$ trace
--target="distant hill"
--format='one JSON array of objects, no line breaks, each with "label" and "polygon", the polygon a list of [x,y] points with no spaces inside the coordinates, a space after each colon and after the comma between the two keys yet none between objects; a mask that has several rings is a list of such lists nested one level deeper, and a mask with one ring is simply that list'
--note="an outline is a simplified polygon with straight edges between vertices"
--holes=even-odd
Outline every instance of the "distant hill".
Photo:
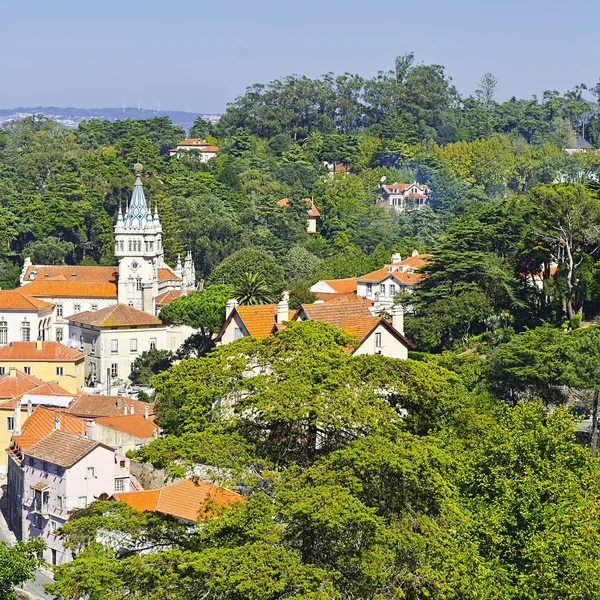
[{"label": "distant hill", "polygon": [[43,107],[20,107],[12,109],[0,109],[0,125],[10,121],[22,119],[28,116],[39,114],[58,122],[63,126],[69,128],[76,128],[80,121],[95,118],[113,121],[124,119],[147,119],[158,116],[168,116],[173,123],[182,127],[187,131],[192,125],[195,119],[199,116],[208,121],[215,122],[219,120],[220,114],[206,114],[181,111],[163,110],[159,111],[147,109],[138,109],[133,107],[117,108],[105,108],[85,109],[70,107],[65,108],[55,107]]}]

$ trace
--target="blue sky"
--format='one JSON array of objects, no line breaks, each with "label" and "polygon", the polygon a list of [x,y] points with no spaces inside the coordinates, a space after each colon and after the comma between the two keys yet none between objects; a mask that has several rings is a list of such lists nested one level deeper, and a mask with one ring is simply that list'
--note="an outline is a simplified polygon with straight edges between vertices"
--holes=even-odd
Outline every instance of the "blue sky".
[{"label": "blue sky", "polygon": [[0,5],[0,108],[43,105],[73,106],[85,108],[141,104],[145,108],[157,107],[198,112],[219,112],[249,84],[268,81],[294,72],[314,77],[326,72],[349,72],[369,76],[393,66],[395,56],[413,50],[419,62],[443,64],[463,96],[472,93],[481,74],[490,71],[499,79],[497,98],[528,97],[549,88],[563,91],[581,82],[594,85],[600,77],[600,38],[595,30],[600,19],[600,2],[589,0],[566,3],[555,0],[507,0],[500,2],[465,0],[362,1],[272,0],[171,0],[138,2],[110,0],[7,0]]}]

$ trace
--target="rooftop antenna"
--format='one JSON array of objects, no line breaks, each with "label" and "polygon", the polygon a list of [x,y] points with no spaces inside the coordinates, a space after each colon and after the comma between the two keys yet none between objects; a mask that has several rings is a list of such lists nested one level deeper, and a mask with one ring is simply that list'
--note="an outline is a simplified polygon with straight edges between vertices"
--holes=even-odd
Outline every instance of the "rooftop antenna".
[{"label": "rooftop antenna", "polygon": [[160,113],[160,102],[158,102],[157,107],[157,113]]},{"label": "rooftop antenna", "polygon": [[125,104],[123,101],[122,106],[122,112],[125,113]]},{"label": "rooftop antenna", "polygon": [[137,103],[138,111],[140,111],[141,107],[140,109],[141,105],[141,101],[138,100]]}]

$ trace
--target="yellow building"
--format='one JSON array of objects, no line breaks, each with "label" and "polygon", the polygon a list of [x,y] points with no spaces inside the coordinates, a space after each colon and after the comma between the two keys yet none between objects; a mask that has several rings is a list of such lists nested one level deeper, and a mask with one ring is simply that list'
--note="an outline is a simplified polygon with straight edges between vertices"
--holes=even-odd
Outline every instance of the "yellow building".
[{"label": "yellow building", "polygon": [[0,348],[0,376],[7,374],[13,368],[38,378],[46,382],[56,382],[67,391],[74,394],[84,386],[84,368],[85,354],[76,349],[65,345],[59,342],[55,342],[38,340],[34,342],[13,342]]}]

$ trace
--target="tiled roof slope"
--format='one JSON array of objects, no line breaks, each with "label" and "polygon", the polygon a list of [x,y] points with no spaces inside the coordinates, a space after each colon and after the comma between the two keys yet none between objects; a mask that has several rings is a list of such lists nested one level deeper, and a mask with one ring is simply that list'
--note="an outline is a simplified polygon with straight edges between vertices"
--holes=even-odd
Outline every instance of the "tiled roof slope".
[{"label": "tiled roof slope", "polygon": [[159,427],[151,420],[146,418],[141,414],[134,413],[129,415],[112,416],[96,418],[95,422],[100,425],[120,431],[142,439],[151,438]]},{"label": "tiled roof slope", "polygon": [[20,289],[13,290],[0,290],[0,310],[26,310],[37,311],[41,309],[51,307],[52,304],[26,294]]},{"label": "tiled roof slope", "polygon": [[313,292],[319,301],[320,300],[326,303],[335,303],[339,302],[350,303],[359,303],[368,306],[373,306],[375,301],[357,295],[354,293],[337,293]]},{"label": "tiled roof slope", "polygon": [[86,430],[86,425],[84,421],[63,412],[50,409],[40,406],[36,406],[32,413],[23,426],[21,435],[12,437],[12,441],[16,444],[23,450],[28,448],[49,434],[54,430],[54,422],[57,417],[60,423],[60,430],[69,433],[80,436],[84,434]]},{"label": "tiled roof slope", "polygon": [[176,274],[169,268],[158,268],[158,281],[168,280],[172,280],[179,281],[181,278]]},{"label": "tiled roof slope", "polygon": [[34,341],[30,342],[12,342],[8,345],[0,347],[0,361],[24,361],[28,362],[43,361],[76,361],[85,359],[85,354],[74,348],[69,347],[59,342],[45,341],[41,342],[42,346],[40,350],[37,350],[37,342]]},{"label": "tiled roof slope", "polygon": [[[251,336],[259,338],[265,338],[270,334],[276,322],[277,304],[269,304],[267,305],[239,306],[235,309],[242,320],[248,331]],[[295,313],[292,311],[288,311],[288,320],[292,319]]]},{"label": "tiled roof slope", "polygon": [[144,414],[146,407],[150,416],[154,413],[154,404],[119,396],[107,396],[88,394],[83,393],[74,400],[72,404],[68,407],[67,412],[71,414],[83,417],[110,417],[124,415],[127,408],[127,414],[131,414],[131,410],[133,407],[133,414]]},{"label": "tiled roof slope", "polygon": [[51,280],[36,280],[22,287],[26,288],[28,294],[40,297],[65,297],[88,298],[117,298],[117,287],[116,283],[110,282],[81,282],[70,280],[65,281]]},{"label": "tiled roof slope", "polygon": [[326,303],[304,304],[301,306],[298,312],[304,311],[309,319],[323,321],[335,325],[340,326],[341,321],[344,317],[353,316],[360,316],[371,317],[371,314],[366,303],[352,302],[346,303]]},{"label": "tiled roof slope", "polygon": [[15,370],[15,376],[12,376],[8,373],[0,377],[0,398],[13,398],[16,396],[21,395],[45,383],[44,381],[31,375],[26,374],[19,370]]},{"label": "tiled roof slope", "polygon": [[343,279],[325,280],[323,281],[332,288],[338,293],[356,293],[357,289],[357,278],[347,278]]},{"label": "tiled roof slope", "polygon": [[69,281],[81,283],[105,283],[109,282],[116,283],[118,279],[118,275],[119,271],[118,267],[108,266],[80,266],[58,265],[31,265],[27,270],[24,279],[26,282],[31,280],[31,276],[34,276],[33,281]]},{"label": "tiled roof slope", "polygon": [[55,429],[41,440],[37,442],[24,451],[24,454],[55,464],[65,467],[69,467],[76,463],[98,446],[106,447],[96,441],[92,441],[76,435]]},{"label": "tiled roof slope", "polygon": [[[7,400],[0,402],[0,408],[14,408],[14,406],[19,400],[23,400],[24,396],[28,395],[47,396],[67,396],[72,398],[73,394],[64,389],[56,382],[44,382],[40,381],[40,385],[37,386],[13,397]],[[23,406],[25,407],[27,403],[22,402]]]},{"label": "tiled roof slope", "polygon": [[141,325],[162,325],[162,321],[157,317],[151,314],[123,304],[118,304],[95,311],[88,311],[69,316],[66,320],[79,323],[100,327],[134,326]]},{"label": "tiled roof slope", "polygon": [[244,498],[236,493],[206,481],[195,482],[185,479],[159,489],[137,492],[129,492],[113,494],[115,499],[126,503],[136,510],[158,512],[190,521],[196,521],[204,504],[208,500],[220,505],[228,505],[238,502],[243,502]]},{"label": "tiled roof slope", "polygon": [[161,294],[156,297],[156,306],[164,306],[171,303],[174,300],[181,297],[181,290],[170,290]]}]

